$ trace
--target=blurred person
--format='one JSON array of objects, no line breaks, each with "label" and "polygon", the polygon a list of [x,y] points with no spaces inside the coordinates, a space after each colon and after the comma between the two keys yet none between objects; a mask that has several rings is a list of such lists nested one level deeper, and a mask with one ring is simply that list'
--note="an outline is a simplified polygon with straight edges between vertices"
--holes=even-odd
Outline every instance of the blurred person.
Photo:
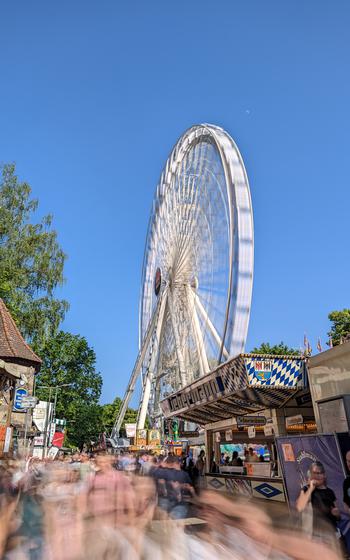
[{"label": "blurred person", "polygon": [[96,458],[96,471],[95,475],[91,477],[88,487],[87,496],[87,511],[92,513],[94,517],[99,517],[102,523],[114,526],[117,521],[120,522],[127,522],[127,509],[133,507],[132,501],[131,482],[127,476],[113,467],[114,459],[110,455],[100,454]]},{"label": "blurred person", "polygon": [[157,491],[158,503],[159,508],[166,512],[168,511],[168,504],[166,482],[166,470],[169,464],[164,456],[165,455],[160,455],[159,458],[158,463],[152,471],[151,475],[155,482]]},{"label": "blurred person", "polygon": [[181,519],[187,517],[189,510],[189,503],[190,499],[194,494],[194,489],[190,478],[187,472],[181,470],[180,464],[178,458],[173,455],[169,455],[166,461],[167,467],[164,474],[164,478],[166,487],[167,506],[167,510],[170,516],[175,519]]},{"label": "blurred person", "polygon": [[144,453],[141,457],[142,460],[140,472],[143,476],[148,476],[153,466],[153,458],[151,454],[149,453]]},{"label": "blurred person", "polygon": [[258,460],[258,458],[254,451],[255,450],[251,447],[249,447],[248,450],[248,452],[246,456],[246,461],[249,463],[253,462],[257,462]]},{"label": "blurred person", "polygon": [[203,491],[196,501],[198,507],[197,515],[208,523],[201,532],[191,540],[190,545],[193,558],[232,558],[236,560],[263,560],[267,559],[282,560],[309,560],[314,557],[318,557],[323,560],[341,560],[338,549],[332,549],[324,544],[311,542],[299,535],[287,530],[277,530],[273,525],[269,516],[260,508],[238,498],[234,500],[225,496],[222,492],[208,491]]},{"label": "blurred person", "polygon": [[204,487],[205,462],[205,451],[201,450],[193,470],[193,483],[196,490],[197,492],[201,491],[199,490]]},{"label": "blurred person", "polygon": [[330,535],[335,536],[337,532],[337,523],[340,518],[340,512],[336,505],[336,497],[332,489],[327,486],[326,474],[323,464],[318,461],[311,464],[308,474],[308,483],[302,489],[296,503],[296,508],[299,513],[307,513],[303,517],[303,530],[311,536],[323,539]]},{"label": "blurred person", "polygon": [[44,505],[40,490],[43,482],[43,468],[39,469],[36,461],[36,468],[30,469],[22,479],[18,482],[18,494],[14,511],[15,517],[11,520],[10,531],[6,544],[7,550],[5,558],[16,558],[21,557],[21,555],[32,560],[39,560],[42,556],[44,544]]},{"label": "blurred person", "polygon": [[243,462],[239,455],[237,451],[233,451],[231,462],[230,464],[233,466],[243,466]]}]

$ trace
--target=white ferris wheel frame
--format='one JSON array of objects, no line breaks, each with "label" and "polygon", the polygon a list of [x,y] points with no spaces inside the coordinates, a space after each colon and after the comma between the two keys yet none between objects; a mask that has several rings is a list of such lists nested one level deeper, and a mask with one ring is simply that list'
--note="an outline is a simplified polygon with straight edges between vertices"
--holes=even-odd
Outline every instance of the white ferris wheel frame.
[{"label": "white ferris wheel frame", "polygon": [[[224,331],[221,336],[216,330],[198,296],[191,286],[187,286],[187,303],[191,308],[192,326],[197,347],[201,376],[209,372],[209,366],[204,347],[202,331],[199,327],[199,316],[205,322],[206,326],[219,348],[219,363],[244,351],[249,322],[252,292],[254,263],[254,236],[252,204],[248,179],[243,160],[238,148],[231,136],[222,128],[208,124],[194,125],[185,132],[175,145],[167,161],[156,190],[146,241],[143,266],[143,278],[149,258],[147,240],[154,226],[156,213],[163,210],[157,202],[163,198],[168,189],[172,188],[174,179],[181,163],[191,145],[209,137],[217,149],[224,172],[229,212],[229,276],[226,303]],[[177,320],[173,307],[171,288],[162,282],[158,300],[146,329],[143,325],[143,303],[146,289],[151,290],[151,286],[145,287],[144,283],[140,294],[139,315],[139,353],[124,398],[120,411],[113,430],[113,435],[118,435],[138,377],[141,372],[143,363],[148,351],[149,357],[148,369],[142,379],[142,391],[136,428],[143,428],[148,410],[152,389],[157,381],[154,377],[154,370],[166,309],[170,316],[173,329],[176,353],[179,367],[182,387],[188,383],[181,345],[178,335]],[[225,345],[229,317],[234,318],[230,327],[232,334],[229,349]]]}]

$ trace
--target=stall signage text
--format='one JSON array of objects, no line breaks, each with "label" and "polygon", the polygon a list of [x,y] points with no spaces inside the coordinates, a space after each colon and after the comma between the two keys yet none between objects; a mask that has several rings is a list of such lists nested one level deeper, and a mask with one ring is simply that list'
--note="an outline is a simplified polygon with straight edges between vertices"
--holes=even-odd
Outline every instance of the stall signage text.
[{"label": "stall signage text", "polygon": [[237,427],[256,426],[264,426],[266,423],[266,418],[263,416],[238,416],[237,419]]},{"label": "stall signage text", "polygon": [[170,408],[172,412],[198,404],[208,400],[212,397],[216,397],[224,393],[225,389],[221,376],[217,376],[197,387],[195,387],[189,391],[179,393],[169,398],[168,401]]}]

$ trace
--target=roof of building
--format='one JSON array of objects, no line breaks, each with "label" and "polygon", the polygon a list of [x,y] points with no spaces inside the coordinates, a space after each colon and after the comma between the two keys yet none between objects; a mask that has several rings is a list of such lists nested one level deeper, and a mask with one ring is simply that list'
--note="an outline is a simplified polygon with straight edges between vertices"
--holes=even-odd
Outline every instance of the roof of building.
[{"label": "roof of building", "polygon": [[25,341],[16,325],[5,304],[0,297],[0,359],[10,362],[17,363],[28,366],[33,366],[38,371],[42,362],[42,361],[33,351]]}]

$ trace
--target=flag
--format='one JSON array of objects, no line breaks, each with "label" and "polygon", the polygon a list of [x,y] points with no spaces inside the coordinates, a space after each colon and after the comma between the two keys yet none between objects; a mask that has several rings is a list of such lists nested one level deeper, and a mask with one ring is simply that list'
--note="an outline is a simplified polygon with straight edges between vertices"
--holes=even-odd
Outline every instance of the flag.
[{"label": "flag", "polygon": [[308,346],[309,342],[308,344],[308,340],[306,334],[304,334],[304,349],[307,350]]},{"label": "flag", "polygon": [[322,347],[320,338],[318,338],[317,347],[318,351],[321,352],[322,352]]},{"label": "flag", "polygon": [[309,356],[311,356],[312,353],[312,349],[310,344],[308,341],[307,354]]},{"label": "flag", "polygon": [[328,340],[327,344],[331,349],[333,346],[333,344],[332,337],[329,337],[329,342]]}]

